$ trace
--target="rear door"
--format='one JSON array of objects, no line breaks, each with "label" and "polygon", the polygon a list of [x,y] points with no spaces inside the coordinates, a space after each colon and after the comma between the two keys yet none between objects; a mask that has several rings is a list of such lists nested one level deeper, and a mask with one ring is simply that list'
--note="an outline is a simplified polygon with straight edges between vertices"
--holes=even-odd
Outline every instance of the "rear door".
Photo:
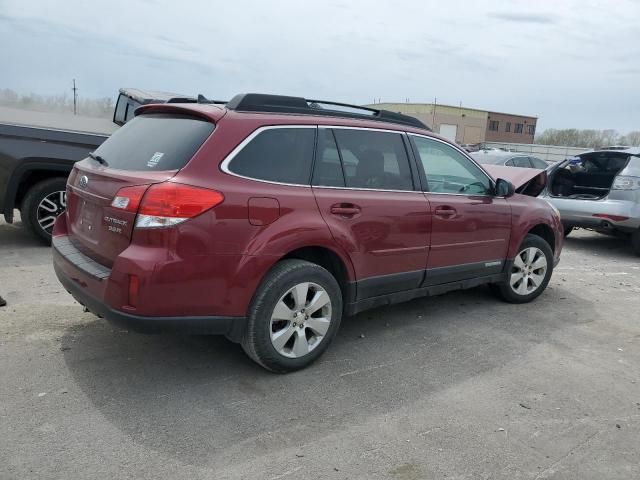
[{"label": "rear door", "polygon": [[501,272],[507,252],[511,229],[511,209],[506,199],[493,196],[492,181],[475,163],[460,151],[446,143],[432,138],[410,135],[421,172],[426,197],[429,202],[433,216],[431,231],[431,247],[427,265],[426,284],[433,285],[488,275]]},{"label": "rear door", "polygon": [[403,133],[377,130],[338,128],[320,128],[312,187],[320,210],[335,240],[350,256],[358,278],[357,295],[361,299],[419,287],[422,282],[427,261],[431,219],[427,199],[414,185],[414,177],[408,155],[406,138]]},{"label": "rear door", "polygon": [[67,189],[67,222],[71,239],[75,246],[88,256],[105,265],[111,266],[113,259],[127,247],[130,243],[136,215],[121,209],[112,208],[111,203],[121,188],[163,182],[174,176],[192,157],[213,130],[214,124],[194,117],[172,114],[146,114],[133,119],[117,131],[94,152],[94,158],[88,158],[76,164],[69,178]]}]

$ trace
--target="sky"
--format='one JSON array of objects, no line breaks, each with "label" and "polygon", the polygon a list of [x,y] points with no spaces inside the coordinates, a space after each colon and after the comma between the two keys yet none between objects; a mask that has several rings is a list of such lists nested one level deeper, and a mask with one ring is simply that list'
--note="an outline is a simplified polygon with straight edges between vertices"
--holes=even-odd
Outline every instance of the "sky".
[{"label": "sky", "polygon": [[133,87],[228,99],[240,92],[274,93],[359,104],[381,102],[436,102],[539,117],[538,132],[546,128],[613,128],[623,133],[640,128],[640,1],[485,0],[469,1],[285,0],[255,1],[97,0],[90,1],[0,0],[0,88],[10,88],[20,93],[71,94],[71,79],[76,78],[80,97],[115,97],[119,87]]}]

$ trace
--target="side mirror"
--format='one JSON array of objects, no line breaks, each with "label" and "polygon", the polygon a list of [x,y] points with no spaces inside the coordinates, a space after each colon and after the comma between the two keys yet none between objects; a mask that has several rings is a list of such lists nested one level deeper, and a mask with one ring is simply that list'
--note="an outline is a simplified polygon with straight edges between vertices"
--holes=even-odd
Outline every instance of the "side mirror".
[{"label": "side mirror", "polygon": [[121,93],[118,98],[114,111],[113,119],[113,123],[114,123],[120,126],[124,125],[126,121],[126,110],[128,98],[127,96]]},{"label": "side mirror", "polygon": [[513,196],[515,193],[515,189],[514,185],[510,182],[506,180],[500,178],[496,180],[495,188],[496,196],[503,197],[507,198]]}]

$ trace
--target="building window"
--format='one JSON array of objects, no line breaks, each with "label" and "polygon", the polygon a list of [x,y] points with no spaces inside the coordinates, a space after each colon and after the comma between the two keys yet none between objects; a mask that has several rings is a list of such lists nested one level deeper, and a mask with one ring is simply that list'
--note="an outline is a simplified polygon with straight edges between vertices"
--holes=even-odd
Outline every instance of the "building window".
[{"label": "building window", "polygon": [[527,133],[530,135],[534,135],[535,133],[535,125],[528,125],[527,128]]},{"label": "building window", "polygon": [[494,131],[498,131],[499,123],[498,121],[493,121],[493,120],[489,122],[489,130]]},{"label": "building window", "polygon": [[521,123],[516,123],[514,132],[517,133],[523,133],[523,124]]},{"label": "building window", "polygon": [[511,130],[511,122],[506,122],[505,128],[505,132],[510,132]]}]

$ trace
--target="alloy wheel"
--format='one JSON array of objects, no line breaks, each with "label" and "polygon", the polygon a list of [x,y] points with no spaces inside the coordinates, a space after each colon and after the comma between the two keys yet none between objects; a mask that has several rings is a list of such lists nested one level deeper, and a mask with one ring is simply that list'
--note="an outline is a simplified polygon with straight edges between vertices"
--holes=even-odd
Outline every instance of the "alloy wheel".
[{"label": "alloy wheel", "polygon": [[542,250],[536,247],[528,247],[517,254],[515,258],[509,282],[510,286],[514,293],[524,296],[532,294],[543,284],[548,268],[548,259]]},{"label": "alloy wheel", "polygon": [[42,230],[50,234],[52,232],[53,226],[57,217],[58,216],[65,211],[66,205],[66,191],[55,191],[43,198],[38,205],[37,210],[37,221]]},{"label": "alloy wheel", "polygon": [[287,291],[276,304],[271,316],[270,329],[270,336],[272,345],[279,354],[289,358],[300,358],[314,350],[323,340],[329,329],[331,323],[332,311],[331,299],[323,287],[315,283],[305,282],[296,285]]}]

